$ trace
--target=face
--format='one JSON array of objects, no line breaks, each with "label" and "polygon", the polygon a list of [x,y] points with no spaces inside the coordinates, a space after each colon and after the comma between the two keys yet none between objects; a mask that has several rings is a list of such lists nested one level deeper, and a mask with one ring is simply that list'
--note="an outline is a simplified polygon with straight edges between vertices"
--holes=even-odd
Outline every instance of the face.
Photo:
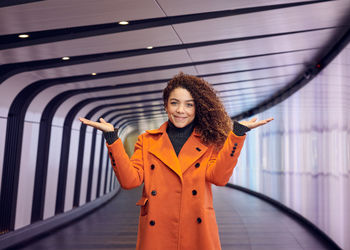
[{"label": "face", "polygon": [[189,91],[183,88],[178,87],[171,92],[165,109],[168,115],[169,120],[178,128],[182,128],[189,124],[194,120],[195,116],[195,103]]}]

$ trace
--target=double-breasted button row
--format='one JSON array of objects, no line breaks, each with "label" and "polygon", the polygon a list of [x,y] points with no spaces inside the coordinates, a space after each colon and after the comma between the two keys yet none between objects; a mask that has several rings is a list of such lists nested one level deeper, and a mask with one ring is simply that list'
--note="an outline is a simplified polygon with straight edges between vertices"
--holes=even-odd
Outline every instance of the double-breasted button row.
[{"label": "double-breasted button row", "polygon": [[232,151],[230,155],[232,157],[233,157],[238,144],[236,143],[235,143]]},{"label": "double-breasted button row", "polygon": [[109,151],[109,154],[112,160],[112,165],[115,166],[116,166],[116,164],[111,151],[110,153]]},{"label": "double-breasted button row", "polygon": [[[156,196],[157,195],[157,191],[156,190],[152,190],[151,193],[152,196]],[[154,220],[150,220],[149,224],[152,226],[155,226],[155,221]],[[152,163],[151,168],[152,170],[152,165],[154,170],[154,165]]]}]

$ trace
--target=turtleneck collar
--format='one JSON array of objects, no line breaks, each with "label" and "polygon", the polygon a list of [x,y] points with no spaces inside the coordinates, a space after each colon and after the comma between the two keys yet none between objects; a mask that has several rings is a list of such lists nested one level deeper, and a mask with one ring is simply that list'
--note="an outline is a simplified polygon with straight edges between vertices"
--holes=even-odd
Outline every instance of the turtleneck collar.
[{"label": "turtleneck collar", "polygon": [[195,124],[194,121],[182,128],[179,128],[172,124],[170,120],[169,119],[168,124],[166,131],[172,144],[176,154],[178,156],[180,151],[184,144],[193,132]]},{"label": "turtleneck collar", "polygon": [[174,125],[169,119],[168,121],[168,125],[166,130],[169,135],[169,133],[174,134],[176,134],[178,136],[185,136],[189,137],[191,134],[194,128],[195,123],[193,121],[189,124],[182,128],[179,128]]}]

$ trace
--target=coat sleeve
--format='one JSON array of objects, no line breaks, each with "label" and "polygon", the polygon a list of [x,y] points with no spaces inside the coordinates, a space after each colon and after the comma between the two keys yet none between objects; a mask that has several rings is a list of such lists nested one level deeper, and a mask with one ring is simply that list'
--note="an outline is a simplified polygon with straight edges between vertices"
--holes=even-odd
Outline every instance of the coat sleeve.
[{"label": "coat sleeve", "polygon": [[232,176],[233,170],[237,163],[240,153],[245,141],[246,135],[242,136],[237,136],[231,131],[223,146],[219,152],[213,154],[209,161],[208,166],[206,172],[206,179],[207,181],[219,186],[223,186],[227,184],[231,176]]},{"label": "coat sleeve", "polygon": [[122,188],[127,189],[131,189],[139,186],[143,183],[144,175],[143,160],[142,149],[143,145],[142,140],[142,136],[143,135],[139,136],[135,146],[134,154],[132,155],[131,160],[126,153],[122,142],[120,138],[116,140],[113,144],[109,145],[106,143],[108,150],[109,157],[111,161],[113,169],[120,184]]}]

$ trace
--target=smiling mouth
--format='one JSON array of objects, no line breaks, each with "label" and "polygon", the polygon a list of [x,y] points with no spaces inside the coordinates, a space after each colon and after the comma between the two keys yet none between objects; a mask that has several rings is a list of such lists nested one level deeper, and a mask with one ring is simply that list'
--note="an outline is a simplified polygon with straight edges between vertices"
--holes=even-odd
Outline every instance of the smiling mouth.
[{"label": "smiling mouth", "polygon": [[177,121],[180,121],[181,122],[187,119],[187,117],[176,117],[175,115],[174,119]]}]

